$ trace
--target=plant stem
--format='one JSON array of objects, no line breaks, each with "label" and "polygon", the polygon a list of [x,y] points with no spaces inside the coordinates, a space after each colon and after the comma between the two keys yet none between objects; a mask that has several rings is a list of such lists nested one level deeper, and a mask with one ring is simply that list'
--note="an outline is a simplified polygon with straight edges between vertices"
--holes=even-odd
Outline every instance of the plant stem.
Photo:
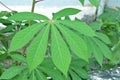
[{"label": "plant stem", "polygon": [[[37,1],[33,0],[32,5],[31,12],[35,13],[34,12],[35,6],[36,2]],[[32,25],[32,21],[30,19],[29,24],[30,27]]]},{"label": "plant stem", "polygon": [[0,38],[0,42],[2,40],[11,40],[13,38]]},{"label": "plant stem", "polygon": [[34,12],[35,6],[36,1],[34,0],[33,0],[32,5],[31,13],[32,12]]},{"label": "plant stem", "polygon": [[[36,0],[33,0],[32,3],[32,5],[31,12],[34,13],[35,6],[36,2]],[[25,52],[27,48],[27,46],[26,44],[23,48],[23,54],[25,57]],[[32,20],[29,21],[29,26],[33,25],[32,24]]]}]

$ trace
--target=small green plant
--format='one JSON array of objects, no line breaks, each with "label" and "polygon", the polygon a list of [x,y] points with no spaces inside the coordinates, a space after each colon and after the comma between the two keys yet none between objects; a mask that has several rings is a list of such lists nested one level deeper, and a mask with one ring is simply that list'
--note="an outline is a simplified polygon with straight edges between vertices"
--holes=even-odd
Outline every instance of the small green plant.
[{"label": "small green plant", "polygon": [[113,44],[109,45],[112,49],[113,52],[112,59],[111,63],[116,64],[118,64],[120,60],[119,56],[120,54],[119,45],[120,47],[120,20],[119,22],[120,16],[120,8],[116,7],[115,9],[110,8],[106,8],[104,13],[102,15],[101,14],[99,18],[101,19],[102,25],[102,32],[108,36],[112,42],[112,43]]}]

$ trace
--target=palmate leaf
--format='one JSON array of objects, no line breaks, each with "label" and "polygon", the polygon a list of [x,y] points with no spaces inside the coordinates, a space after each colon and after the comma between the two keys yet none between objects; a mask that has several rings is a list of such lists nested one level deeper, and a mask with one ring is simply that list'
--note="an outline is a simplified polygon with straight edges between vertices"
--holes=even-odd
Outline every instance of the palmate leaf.
[{"label": "palmate leaf", "polygon": [[81,37],[80,39],[80,36],[71,30],[67,28],[66,28],[62,25],[57,25],[62,33],[63,33],[63,37],[64,36],[72,51],[79,57],[84,60],[88,61],[89,55],[86,43],[84,41]]},{"label": "palmate leaf", "polygon": [[71,60],[71,57],[70,52],[66,44],[62,38],[62,37],[59,32],[55,26],[52,26],[52,38],[51,47],[52,59],[54,63],[60,71],[62,71],[65,75],[66,77],[67,75],[67,74]]},{"label": "palmate leaf", "polygon": [[49,20],[49,18],[43,15],[35,13],[27,12],[21,12],[14,14],[14,15],[8,18],[8,20],[20,21],[27,20]]},{"label": "palmate leaf", "polygon": [[18,74],[20,74],[22,70],[23,70],[27,67],[23,66],[14,66],[10,68],[5,71],[0,77],[0,79],[10,79],[14,77]]},{"label": "palmate leaf", "polygon": [[35,36],[35,38],[31,44],[28,48],[27,57],[27,61],[30,71],[31,71],[37,67],[43,60],[44,59],[47,48],[48,41],[48,37],[50,25],[49,25],[45,27],[40,31],[40,32],[36,38]]},{"label": "palmate leaf", "polygon": [[100,65],[102,65],[103,60],[103,56],[104,56],[109,59],[111,59],[112,55],[112,54],[109,48],[103,43],[99,40],[95,38],[88,38],[86,39],[85,39],[89,46],[89,47],[91,50],[94,56]]},{"label": "palmate leaf", "polygon": [[63,24],[63,25],[75,30],[81,32],[79,33],[83,34],[87,36],[91,36],[90,37],[96,36],[95,32],[86,24],[84,22],[76,21],[64,20],[60,20],[62,21],[57,21],[62,24]]},{"label": "palmate leaf", "polygon": [[43,25],[44,26],[45,23],[38,23],[36,24],[35,24],[24,29],[15,34],[15,35],[12,40],[10,47],[9,52],[14,51],[20,48],[21,48],[29,42],[33,37],[40,29]]},{"label": "palmate leaf", "polygon": [[[92,39],[94,36],[97,37],[94,31],[86,24],[80,21],[75,21],[77,20],[71,21],[69,19],[65,20],[58,20],[59,18],[75,14],[76,14],[81,10],[70,8],[66,8],[68,9],[64,9],[58,12],[53,15],[53,20],[48,21],[47,19],[43,19],[44,21],[40,23],[35,24],[18,32],[14,37],[11,44],[10,49],[9,51],[13,51],[22,47],[28,43],[32,38],[33,40],[30,45],[27,49],[27,62],[29,70],[33,73],[30,78],[32,80],[37,80],[36,74],[35,70],[37,69],[38,65],[42,63],[44,59],[45,55],[45,54],[47,51],[48,39],[50,42],[50,46],[49,48],[51,52],[50,54],[50,58],[52,58],[52,60],[55,66],[54,67],[58,70],[62,72],[67,78],[68,74],[68,71],[70,68],[71,59],[72,55],[70,54],[72,50],[78,57],[83,59],[87,61],[89,57],[91,52],[94,52],[95,57],[96,57],[99,64],[102,64],[103,55],[108,58],[110,58],[110,55],[107,55],[110,53],[108,47],[105,46],[107,45],[102,44],[102,42],[100,40],[94,41],[94,39]],[[76,67],[75,66],[79,66],[75,64],[74,68],[72,70],[78,73],[80,77],[84,78],[88,77],[87,76],[86,72],[82,69],[76,69]],[[82,37],[84,36],[90,38],[90,42],[92,41],[92,42],[91,46],[89,46],[85,42]],[[37,17],[31,19],[27,17],[26,19],[26,16],[24,20],[39,20],[38,19]],[[47,73],[49,73],[48,75],[52,76],[56,79],[55,75],[50,74],[50,72]],[[48,68],[52,68],[50,66],[54,66],[52,65],[48,66],[46,65]],[[24,14],[19,14],[19,16],[22,16]],[[11,20],[15,20],[12,17]],[[23,20],[23,17],[22,19],[20,18],[19,20]],[[100,57],[96,55],[99,54],[100,56]],[[105,49],[103,52],[102,50],[105,48]],[[106,51],[107,51],[107,53],[103,53]],[[90,49],[92,50],[90,53]],[[96,49],[95,47],[97,47],[97,50]],[[90,47],[89,51],[88,49]],[[97,52],[99,51],[100,49],[100,52]],[[40,31],[39,33],[37,32]],[[97,44],[100,43],[99,45]],[[104,48],[101,47],[103,46]],[[13,16],[15,16],[14,14]],[[48,38],[49,36],[49,40]],[[41,64],[40,66],[42,66]],[[51,71],[53,71],[52,69]],[[42,74],[41,72],[40,74]],[[79,36],[80,35],[82,36]],[[82,74],[83,73],[85,74]]]},{"label": "palmate leaf", "polygon": [[58,19],[62,17],[73,15],[74,15],[80,12],[80,10],[79,9],[71,8],[66,8],[64,9],[63,9],[59,11],[56,13],[54,13],[53,18],[54,19]]}]

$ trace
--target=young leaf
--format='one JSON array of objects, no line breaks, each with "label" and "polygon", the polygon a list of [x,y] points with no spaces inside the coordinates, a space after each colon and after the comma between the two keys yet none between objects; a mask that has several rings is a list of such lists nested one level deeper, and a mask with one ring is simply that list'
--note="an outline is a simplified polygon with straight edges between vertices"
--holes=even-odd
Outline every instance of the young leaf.
[{"label": "young leaf", "polygon": [[80,10],[79,9],[71,8],[67,8],[63,9],[56,13],[54,13],[53,18],[54,19],[59,19],[59,18],[71,15],[74,15],[80,12]]},{"label": "young leaf", "polygon": [[91,4],[92,4],[96,7],[100,6],[99,5],[99,0],[89,0]]},{"label": "young leaf", "polygon": [[77,21],[64,20],[60,21],[57,21],[63,24],[65,26],[73,29],[80,32],[82,34],[87,35],[85,36],[90,36],[91,37],[96,36],[95,32],[86,24],[83,22]]},{"label": "young leaf", "polygon": [[22,73],[20,72],[26,68],[25,66],[15,66],[13,67],[12,67],[8,69],[1,75],[0,79],[10,79],[16,76],[16,75]]},{"label": "young leaf", "polygon": [[59,32],[56,28],[56,26],[52,26],[52,38],[51,47],[52,59],[57,68],[64,73],[64,74],[67,78],[67,74],[71,60],[71,57],[70,52],[66,44],[62,38],[62,37]]},{"label": "young leaf", "polygon": [[78,0],[80,1],[82,5],[84,5],[84,1],[86,0]]},{"label": "young leaf", "polygon": [[84,41],[81,37],[71,30],[68,30],[70,29],[63,27],[65,26],[60,25],[56,25],[60,27],[59,28],[63,34],[63,35],[65,38],[72,51],[80,58],[84,60],[88,61],[89,55],[86,43]]},{"label": "young leaf", "polygon": [[26,58],[25,57],[21,55],[16,53],[17,54],[10,54],[10,55],[13,59],[17,61],[24,62],[26,63]]},{"label": "young leaf", "polygon": [[8,20],[20,21],[27,20],[49,20],[49,18],[43,15],[35,13],[27,12],[21,12],[14,14],[14,15],[9,17]]},{"label": "young leaf", "polygon": [[46,50],[47,50],[48,38],[49,30],[50,26],[49,25],[45,27],[44,27],[38,35],[33,41],[28,48],[27,58],[27,62],[30,69],[30,71],[31,71],[37,67],[43,60],[45,56]]},{"label": "young leaf", "polygon": [[28,43],[39,30],[42,26],[44,26],[45,23],[39,23],[35,24],[24,29],[15,34],[15,35],[12,40],[10,47],[9,52],[14,51],[20,48],[21,48]]}]

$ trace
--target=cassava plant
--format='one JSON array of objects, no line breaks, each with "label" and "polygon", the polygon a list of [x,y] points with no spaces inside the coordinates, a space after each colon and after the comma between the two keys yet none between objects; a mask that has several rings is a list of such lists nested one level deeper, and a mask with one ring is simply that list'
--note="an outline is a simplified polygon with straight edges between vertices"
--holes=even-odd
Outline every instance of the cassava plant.
[{"label": "cassava plant", "polygon": [[[85,68],[88,64],[91,57],[95,57],[98,63],[102,66],[103,58],[111,59],[112,54],[110,50],[106,45],[106,44],[110,43],[109,38],[105,36],[102,33],[96,32],[89,26],[85,23],[81,21],[77,20],[71,20],[68,18],[70,15],[74,15],[80,12],[81,10],[73,8],[65,8],[53,14],[53,16],[51,20],[47,17],[41,14],[35,13],[34,14],[32,9],[32,12],[19,12],[7,18],[8,21],[15,22],[29,22],[29,26],[19,30],[13,37],[8,50],[8,54],[12,59],[16,61],[16,64],[13,65],[8,69],[3,72],[0,78],[0,80],[48,80],[49,77],[54,80],[85,80],[89,79],[89,77]],[[66,17],[63,19],[61,18]],[[20,50],[23,49],[25,50]]]}]

